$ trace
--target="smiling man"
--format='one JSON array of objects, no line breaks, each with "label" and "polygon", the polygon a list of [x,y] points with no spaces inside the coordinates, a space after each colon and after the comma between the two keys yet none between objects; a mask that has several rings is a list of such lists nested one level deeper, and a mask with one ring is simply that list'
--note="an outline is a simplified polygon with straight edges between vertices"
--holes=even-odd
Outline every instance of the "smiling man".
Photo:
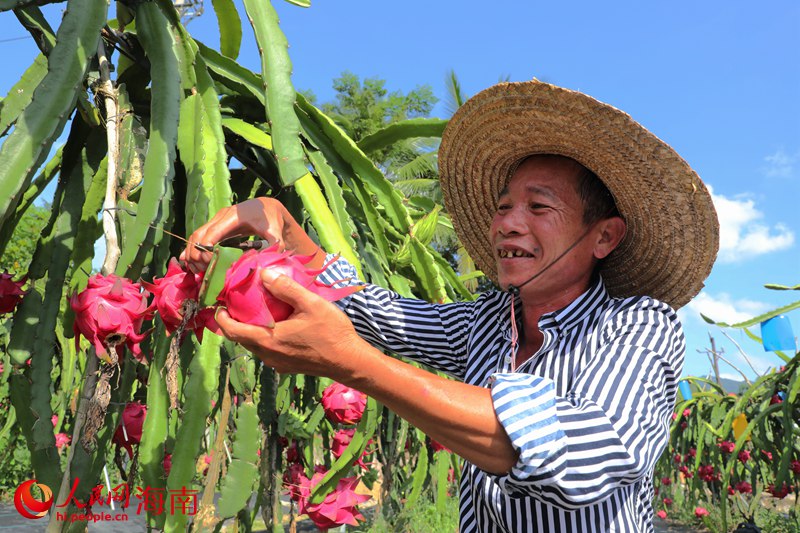
[{"label": "smiling man", "polygon": [[[709,194],[695,172],[670,148],[622,112],[582,94],[534,81],[499,84],[471,98],[453,117],[443,137],[439,163],[445,202],[457,233],[479,267],[501,288],[484,294],[474,302],[435,304],[406,298],[374,285],[332,305],[285,278],[265,272],[261,278],[272,293],[296,307],[293,317],[271,330],[238,323],[221,310],[217,316],[223,332],[280,371],[327,376],[371,395],[465,459],[461,480],[460,531],[572,531],[652,531],[653,466],[665,447],[685,346],[675,310],[698,292],[713,263],[718,245],[718,224]],[[260,198],[223,210],[189,239],[207,245],[243,231],[276,241],[299,253],[314,254],[316,246],[278,201]],[[353,267],[339,259],[319,277],[325,282],[356,276]],[[381,348],[455,376],[449,381],[381,353]],[[209,257],[190,244],[183,257],[196,268],[204,267]],[[323,253],[313,260],[321,266]]]}]

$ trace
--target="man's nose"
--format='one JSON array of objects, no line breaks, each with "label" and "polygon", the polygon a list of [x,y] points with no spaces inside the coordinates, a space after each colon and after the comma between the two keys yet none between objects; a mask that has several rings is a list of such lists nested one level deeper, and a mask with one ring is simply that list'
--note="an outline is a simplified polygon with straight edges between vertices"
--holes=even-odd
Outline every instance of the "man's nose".
[{"label": "man's nose", "polygon": [[505,213],[498,221],[497,228],[498,233],[502,236],[507,236],[518,235],[524,233],[526,227],[524,223],[524,218],[520,210],[514,208]]}]

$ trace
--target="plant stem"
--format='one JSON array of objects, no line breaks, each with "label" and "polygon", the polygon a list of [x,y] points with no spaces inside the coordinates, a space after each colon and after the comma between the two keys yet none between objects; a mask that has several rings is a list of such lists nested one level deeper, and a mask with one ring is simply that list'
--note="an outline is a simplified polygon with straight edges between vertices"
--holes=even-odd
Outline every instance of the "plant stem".
[{"label": "plant stem", "polygon": [[100,39],[97,52],[100,74],[100,78],[97,85],[97,94],[103,96],[105,109],[105,123],[107,135],[108,155],[106,194],[103,206],[103,229],[106,245],[106,253],[101,271],[103,275],[109,275],[115,271],[121,253],[118,241],[115,220],[118,156],[119,158],[119,145],[117,128],[118,116],[116,90],[110,79],[110,71],[104,41]]},{"label": "plant stem", "polygon": [[[94,349],[90,347],[86,363],[83,388],[74,423],[72,438],[67,457],[66,466],[60,487],[55,502],[66,501],[70,488],[71,471],[70,467],[73,458],[75,447],[79,445],[80,436],[86,419],[90,403],[96,389],[99,364],[99,360],[95,354]],[[62,524],[57,520],[55,511],[53,511],[47,529],[47,533],[56,533],[62,530]]]}]

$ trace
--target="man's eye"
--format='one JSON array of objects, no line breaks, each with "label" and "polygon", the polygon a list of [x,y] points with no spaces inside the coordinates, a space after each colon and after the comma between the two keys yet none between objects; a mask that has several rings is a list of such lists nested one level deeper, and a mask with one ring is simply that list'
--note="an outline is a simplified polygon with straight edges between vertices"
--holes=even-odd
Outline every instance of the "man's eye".
[{"label": "man's eye", "polygon": [[499,204],[497,208],[498,211],[505,211],[509,209],[510,209],[511,206],[507,204]]},{"label": "man's eye", "polygon": [[544,209],[548,207],[548,206],[544,204],[534,203],[533,203],[529,205],[531,209]]}]

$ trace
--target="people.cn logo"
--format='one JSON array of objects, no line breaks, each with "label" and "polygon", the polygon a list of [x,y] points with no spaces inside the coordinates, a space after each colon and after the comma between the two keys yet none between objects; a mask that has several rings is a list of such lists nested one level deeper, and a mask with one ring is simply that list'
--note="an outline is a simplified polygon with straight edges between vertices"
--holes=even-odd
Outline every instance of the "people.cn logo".
[{"label": "people.cn logo", "polygon": [[[14,503],[17,510],[24,517],[30,519],[37,519],[45,516],[52,505],[53,501],[52,491],[47,485],[39,483],[35,480],[29,480],[24,482],[16,489],[14,497]],[[33,496],[31,490],[34,485],[38,487],[42,494],[42,501]]]}]

